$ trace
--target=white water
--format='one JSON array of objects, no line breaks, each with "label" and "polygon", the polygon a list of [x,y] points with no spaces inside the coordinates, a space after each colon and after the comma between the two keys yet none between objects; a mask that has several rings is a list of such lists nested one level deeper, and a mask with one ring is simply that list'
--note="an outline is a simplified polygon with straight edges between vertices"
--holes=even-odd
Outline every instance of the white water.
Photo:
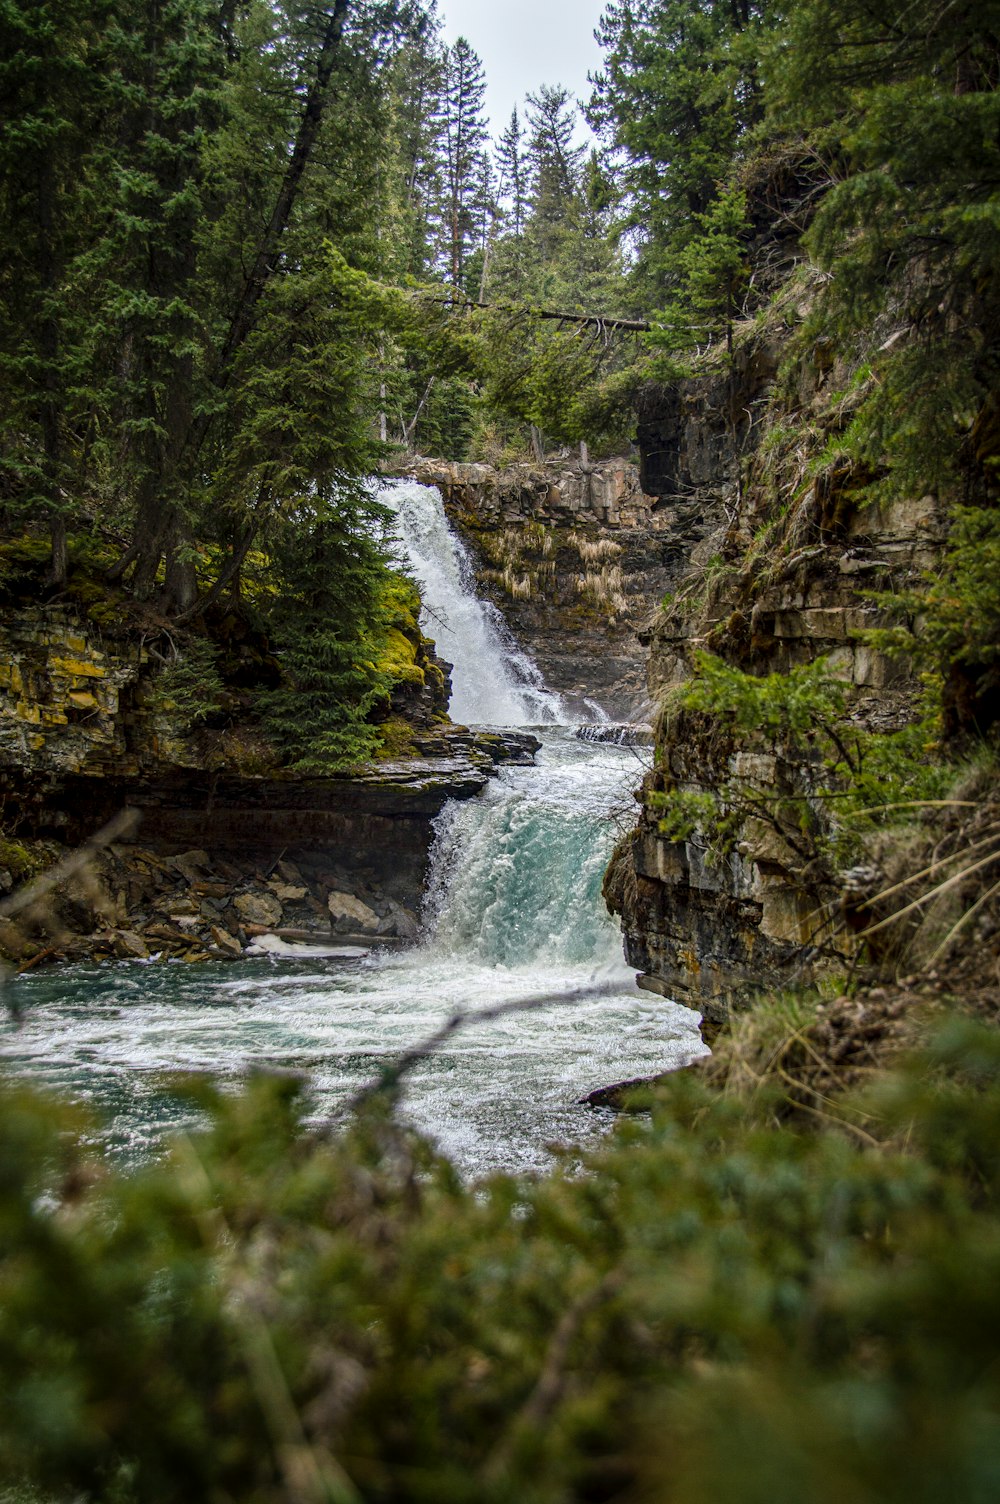
[{"label": "white water", "polygon": [[397,536],[420,587],[424,606],[421,621],[424,631],[435,640],[439,656],[453,665],[450,713],[455,723],[499,727],[566,723],[567,717],[559,697],[546,689],[536,664],[515,644],[498,609],[475,595],[472,563],[463,544],[449,529],[439,490],[410,481],[387,484],[379,498],[395,512]]},{"label": "white water", "polygon": [[[566,727],[550,727],[536,768],[505,768],[480,799],[447,805],[438,820],[422,945],[405,952],[351,958],[339,947],[297,956],[271,953],[227,965],[115,965],[29,974],[13,985],[23,1022],[0,1038],[0,1052],[15,1069],[97,1107],[110,1124],[104,1140],[128,1157],[150,1153],[189,1111],[164,1082],[166,1073],[195,1070],[237,1083],[254,1066],[294,1068],[307,1074],[315,1119],[328,1117],[389,1060],[433,1033],[448,1015],[542,994],[570,995],[597,983],[603,993],[466,1027],[407,1077],[404,1111],[469,1173],[539,1168],[548,1162],[546,1144],[584,1141],[606,1130],[607,1118],[577,1104],[594,1087],[683,1065],[704,1051],[692,1012],[637,990],[622,957],[621,939],[600,898],[601,879],[618,831],[614,816],[628,821],[642,754],[633,748],[582,742]],[[425,551],[410,556],[433,584],[432,603],[450,602],[457,683],[478,714],[495,716],[498,704],[519,725],[557,703],[509,668],[511,650],[464,597],[460,561],[451,575],[449,534],[435,529],[441,500],[424,488],[403,487],[399,511]]]}]

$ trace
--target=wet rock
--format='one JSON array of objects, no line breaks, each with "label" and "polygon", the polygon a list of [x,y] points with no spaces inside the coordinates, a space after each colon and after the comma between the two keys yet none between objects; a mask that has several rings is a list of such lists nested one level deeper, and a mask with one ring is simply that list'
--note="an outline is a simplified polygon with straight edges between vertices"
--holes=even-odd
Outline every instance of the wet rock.
[{"label": "wet rock", "polygon": [[212,927],[210,932],[213,943],[218,950],[223,954],[234,959],[241,957],[243,952],[238,940],[218,925]]},{"label": "wet rock", "polygon": [[608,1109],[618,1112],[637,1112],[648,1111],[651,1105],[653,1089],[666,1078],[662,1075],[634,1078],[596,1089],[579,1099],[580,1105]]},{"label": "wet rock", "polygon": [[373,909],[359,899],[349,894],[335,891],[329,895],[327,905],[334,923],[334,929],[338,934],[354,931],[371,934],[377,933],[379,928],[379,918]]},{"label": "wet rock", "polygon": [[268,893],[249,893],[238,895],[234,900],[234,906],[244,926],[257,925],[273,928],[282,922],[282,906],[276,897]]},{"label": "wet rock", "polygon": [[415,941],[419,935],[419,924],[416,915],[389,898],[383,905],[386,911],[379,924],[377,933],[381,936],[396,937],[405,940]]},{"label": "wet rock", "polygon": [[200,906],[192,899],[175,893],[158,899],[154,902],[154,908],[160,913],[168,916],[173,919],[179,916],[193,916],[199,914]]},{"label": "wet rock", "polygon": [[188,943],[187,938],[176,926],[160,923],[147,925],[145,933],[146,937],[161,941],[170,946],[184,946]]},{"label": "wet rock", "polygon": [[124,959],[149,959],[149,950],[144,940],[135,932],[127,930],[119,930],[112,936],[112,943],[115,955]]}]

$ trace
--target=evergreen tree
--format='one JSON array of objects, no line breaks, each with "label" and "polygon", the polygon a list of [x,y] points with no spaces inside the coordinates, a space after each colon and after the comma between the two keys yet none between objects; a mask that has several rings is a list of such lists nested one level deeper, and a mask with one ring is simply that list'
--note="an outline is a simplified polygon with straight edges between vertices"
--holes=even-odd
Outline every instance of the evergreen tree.
[{"label": "evergreen tree", "polygon": [[386,557],[373,535],[382,513],[355,484],[326,491],[322,520],[316,520],[314,507],[287,514],[283,523],[286,535],[281,546],[283,588],[275,614],[275,639],[283,671],[283,685],[259,697],[266,730],[289,763],[301,772],[322,774],[366,762],[379,745],[378,729],[368,719],[370,711],[389,694],[390,680],[377,666],[387,623],[379,587],[385,575]]},{"label": "evergreen tree", "polygon": [[444,119],[443,94],[445,75],[444,51],[439,40],[440,29],[433,7],[426,23],[406,46],[401,47],[393,68],[391,85],[393,173],[395,179],[387,191],[396,197],[399,233],[395,233],[391,268],[396,276],[423,278],[432,270],[436,244],[440,235],[444,180],[442,156]]},{"label": "evergreen tree", "polygon": [[464,289],[467,257],[478,239],[482,221],[482,207],[478,192],[481,185],[483,152],[488,136],[483,108],[485,82],[481,60],[465,39],[460,37],[446,53],[446,83],[444,99],[445,203],[443,234],[445,271],[452,286]]},{"label": "evergreen tree", "polygon": [[63,0],[57,4],[7,0],[0,11],[0,98],[3,102],[0,149],[0,401],[5,415],[0,443],[0,489],[8,506],[44,516],[52,538],[52,582],[59,587],[66,579],[66,518],[74,496],[86,487],[89,417],[87,400],[81,397],[80,347],[89,314],[69,285],[70,271],[95,227],[88,217],[85,190],[95,140],[101,128],[100,80],[94,63],[106,7]]},{"label": "evergreen tree", "polygon": [[576,107],[567,90],[543,85],[537,94],[527,94],[528,156],[530,167],[530,186],[529,199],[533,232],[544,257],[550,232],[575,218],[579,207],[581,165],[586,154],[584,146],[574,145]]},{"label": "evergreen tree", "polygon": [[1000,11],[997,1],[887,0],[877,15],[858,0],[796,0],[773,58],[775,123],[786,130],[808,131],[836,168],[808,238],[807,246],[830,277],[811,324],[840,339],[874,375],[853,423],[850,444],[875,472],[888,462],[898,489],[938,488],[954,482],[964,461],[992,468],[1000,451],[993,414],[1000,371]]},{"label": "evergreen tree", "polygon": [[773,17],[759,0],[610,0],[596,34],[607,54],[596,80],[587,116],[620,160],[622,180],[629,200],[628,220],[638,251],[640,277],[651,300],[671,290],[679,280],[677,256],[699,234],[701,218],[711,210],[720,184],[727,179],[741,139],[761,115],[762,104],[757,65],[762,33]]},{"label": "evergreen tree", "polygon": [[498,174],[497,197],[503,215],[504,229],[517,239],[524,233],[527,212],[529,168],[524,144],[525,134],[515,105],[508,123],[497,144],[496,157]]}]

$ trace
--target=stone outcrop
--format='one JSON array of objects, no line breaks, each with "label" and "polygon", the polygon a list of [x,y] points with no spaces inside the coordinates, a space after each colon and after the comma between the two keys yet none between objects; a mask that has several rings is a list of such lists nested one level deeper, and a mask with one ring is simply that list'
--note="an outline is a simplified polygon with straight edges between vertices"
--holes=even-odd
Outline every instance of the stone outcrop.
[{"label": "stone outcrop", "polygon": [[539,464],[517,464],[501,470],[485,464],[462,464],[419,458],[405,462],[405,474],[441,490],[450,519],[473,553],[480,590],[500,608],[507,623],[541,668],[546,681],[585,716],[587,700],[596,701],[614,720],[645,720],[648,707],[645,679],[646,649],[639,635],[666,590],[672,589],[706,528],[706,518],[684,498],[647,495],[641,488],[637,467],[623,458],[591,462],[566,453]]}]

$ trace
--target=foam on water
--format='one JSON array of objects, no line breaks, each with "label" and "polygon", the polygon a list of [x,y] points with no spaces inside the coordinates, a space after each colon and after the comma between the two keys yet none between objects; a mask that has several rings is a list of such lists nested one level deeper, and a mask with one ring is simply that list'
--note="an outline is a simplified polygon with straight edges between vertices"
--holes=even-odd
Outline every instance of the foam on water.
[{"label": "foam on water", "polygon": [[480,801],[449,805],[440,817],[423,943],[412,950],[350,959],[274,952],[231,964],[77,967],[26,975],[14,984],[24,1023],[3,1033],[0,1052],[14,1069],[96,1107],[107,1119],[110,1148],[130,1158],[150,1153],[191,1111],[164,1079],[177,1071],[205,1072],[236,1084],[255,1066],[301,1070],[309,1079],[314,1117],[328,1117],[386,1061],[432,1033],[450,1013],[540,994],[569,994],[592,983],[616,984],[614,992],[468,1027],[413,1071],[405,1090],[404,1111],[469,1173],[542,1167],[549,1141],[582,1141],[604,1130],[606,1119],[576,1104],[593,1087],[681,1065],[704,1050],[691,1011],[637,990],[621,956],[620,938],[600,899],[600,880],[618,829],[608,815],[625,802],[637,772],[634,752],[580,742],[568,731],[546,732],[538,768],[507,768]]}]

